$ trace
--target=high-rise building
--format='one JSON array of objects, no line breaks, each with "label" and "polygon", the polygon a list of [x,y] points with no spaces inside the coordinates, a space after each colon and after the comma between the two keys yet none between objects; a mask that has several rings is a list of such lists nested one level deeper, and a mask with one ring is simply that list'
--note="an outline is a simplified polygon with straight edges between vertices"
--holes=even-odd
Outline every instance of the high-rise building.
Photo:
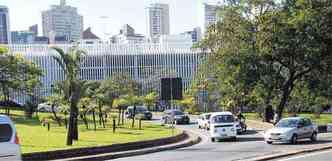
[{"label": "high-rise building", "polygon": [[36,36],[38,35],[38,24],[36,24],[31,26],[30,25],[29,30],[30,32],[34,33],[35,37]]},{"label": "high-rise building", "polygon": [[148,11],[148,32],[150,37],[153,38],[157,38],[161,35],[169,35],[170,33],[170,25],[169,10],[169,6],[168,4],[154,3],[147,7]]},{"label": "high-rise building", "polygon": [[192,42],[195,42],[193,43],[200,41],[201,39],[201,28],[199,27],[194,28],[192,31],[187,31],[181,34],[183,35],[187,35],[191,36]]},{"label": "high-rise building", "polygon": [[9,44],[11,40],[11,37],[9,23],[9,11],[8,7],[4,6],[0,6],[0,44]]},{"label": "high-rise building", "polygon": [[11,34],[11,41],[12,39],[11,43],[14,44],[29,44],[34,43],[35,35],[35,33],[28,31],[12,31]]},{"label": "high-rise building", "polygon": [[77,13],[77,8],[66,5],[65,0],[61,0],[60,5],[53,5],[52,4],[51,9],[42,12],[42,13],[43,35],[48,37],[52,39],[51,37],[58,37],[65,36],[67,40],[72,41],[77,41],[81,39],[83,30],[83,17]]},{"label": "high-rise building", "polygon": [[207,28],[211,25],[216,23],[217,21],[217,13],[219,6],[220,8],[221,3],[219,2],[216,4],[210,4],[206,3],[202,4],[204,5],[204,30],[206,33]]}]

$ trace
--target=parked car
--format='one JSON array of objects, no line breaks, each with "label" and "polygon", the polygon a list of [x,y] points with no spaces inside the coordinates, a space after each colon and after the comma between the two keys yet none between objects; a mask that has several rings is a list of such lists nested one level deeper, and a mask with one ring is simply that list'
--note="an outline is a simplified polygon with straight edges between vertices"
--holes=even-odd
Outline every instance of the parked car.
[{"label": "parked car", "polygon": [[211,113],[203,113],[205,114],[201,114],[197,120],[198,124],[198,128],[201,128],[209,130],[210,129],[209,125],[210,127],[210,119]]},{"label": "parked car", "polygon": [[211,141],[214,142],[217,140],[222,139],[232,139],[236,140],[237,136],[236,125],[237,123],[232,113],[230,112],[215,112],[217,113],[212,113],[210,117],[210,131]]},{"label": "parked car", "polygon": [[[136,106],[135,112],[135,116],[138,115],[139,115],[143,118],[140,119],[147,120],[151,120],[153,116],[151,112],[147,110],[148,109],[144,106]],[[129,106],[127,109],[126,113],[125,111],[126,117],[127,118],[133,118],[134,116],[134,106]]]},{"label": "parked car", "polygon": [[[39,112],[52,112],[52,105],[48,103],[40,103],[42,104],[38,104],[37,109]],[[54,107],[55,112],[60,112],[60,111],[59,107]]]},{"label": "parked car", "polygon": [[303,139],[309,139],[312,141],[316,141],[317,139],[318,131],[318,127],[312,123],[310,119],[301,117],[289,117],[291,118],[286,118],[279,121],[275,126],[275,127],[267,131],[264,135],[265,140],[268,144],[272,144],[274,142],[289,142],[291,143],[296,144],[298,140]]},{"label": "parked car", "polygon": [[21,161],[21,153],[19,141],[16,129],[14,125],[14,124],[9,117],[2,115],[0,115],[0,160],[3,161]]},{"label": "parked car", "polygon": [[190,119],[188,115],[179,110],[169,110],[165,111],[163,116],[162,118],[162,122],[165,124],[173,124],[171,123],[178,124],[188,124],[190,123]]}]

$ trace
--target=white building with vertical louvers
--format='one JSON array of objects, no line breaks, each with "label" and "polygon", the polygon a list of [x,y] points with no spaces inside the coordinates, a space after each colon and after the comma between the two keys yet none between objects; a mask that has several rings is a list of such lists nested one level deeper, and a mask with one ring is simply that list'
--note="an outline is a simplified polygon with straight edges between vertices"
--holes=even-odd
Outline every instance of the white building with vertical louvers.
[{"label": "white building with vertical louvers", "polygon": [[[201,60],[205,57],[205,53],[198,49],[193,49],[186,47],[182,47],[178,46],[173,48],[154,44],[136,44],[132,45],[106,44],[96,44],[90,45],[84,44],[80,44],[80,48],[86,51],[87,55],[82,59],[81,66],[81,79],[86,80],[102,80],[107,79],[119,73],[125,73],[131,78],[139,82],[141,86],[140,92],[143,94],[151,91],[160,89],[160,78],[171,77],[182,77],[184,90],[189,87],[196,73]],[[40,79],[42,83],[42,87],[38,90],[39,94],[44,96],[49,94],[51,91],[51,85],[58,81],[63,80],[65,76],[61,69],[52,56],[56,55],[56,52],[47,45],[10,45],[9,47],[11,52],[20,53],[25,57],[33,61],[42,68],[44,75]],[[17,102],[24,102],[24,97],[17,95],[12,96]],[[66,51],[71,45],[58,45]]]},{"label": "white building with vertical louvers", "polygon": [[65,36],[68,41],[77,41],[81,39],[83,30],[83,16],[79,15],[76,8],[66,5],[65,0],[61,0],[61,1],[60,5],[52,5],[50,9],[42,12],[43,35],[52,39],[52,37],[60,37]]}]

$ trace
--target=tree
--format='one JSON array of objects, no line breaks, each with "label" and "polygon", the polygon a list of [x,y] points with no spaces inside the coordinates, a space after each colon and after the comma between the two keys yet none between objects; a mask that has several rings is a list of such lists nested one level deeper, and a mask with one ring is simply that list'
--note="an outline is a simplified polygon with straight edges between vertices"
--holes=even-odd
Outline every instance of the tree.
[{"label": "tree", "polygon": [[[19,54],[10,53],[6,47],[0,46],[0,91],[5,101],[10,101],[10,93],[19,91],[27,95],[33,92],[33,89],[40,84],[39,78],[42,74],[41,69],[37,65],[30,61],[25,58]],[[9,114],[9,109],[8,107],[7,114]]]},{"label": "tree", "polygon": [[[242,101],[238,98],[241,93],[250,98],[254,95],[256,97],[263,97],[265,104],[276,103],[277,120],[281,119],[284,110],[290,100],[290,97],[296,85],[306,80],[304,78],[314,72],[323,73],[330,73],[332,66],[332,38],[331,34],[332,28],[331,24],[332,4],[325,1],[314,0],[310,1],[296,0],[275,1],[269,0],[257,1],[229,0],[221,10],[220,15],[220,22],[210,27],[208,34],[205,39],[201,42],[201,46],[211,51],[211,55],[209,59],[212,64],[216,64],[217,68],[215,72],[219,77],[220,86],[223,93],[223,98],[231,100],[237,106],[242,102],[248,104],[248,100]],[[258,90],[267,94],[257,94]],[[277,99],[277,103],[273,102]]]},{"label": "tree", "polygon": [[66,53],[60,48],[56,47],[52,47],[57,53],[58,55],[52,57],[56,60],[56,61],[63,71],[65,75],[65,81],[63,81],[67,84],[68,88],[68,91],[64,91],[64,92],[68,92],[68,96],[67,98],[70,105],[70,111],[69,124],[67,138],[67,145],[71,145],[73,144],[73,140],[78,140],[78,127],[77,123],[78,115],[79,111],[77,106],[81,98],[81,94],[85,85],[86,82],[81,80],[80,79],[81,60],[85,52],[81,50],[76,46],[72,46],[68,51],[68,53]]},{"label": "tree", "polygon": [[151,107],[153,107],[157,101],[158,97],[158,94],[156,92],[152,92],[148,94],[144,97],[144,104],[147,106],[148,110],[151,110]]}]

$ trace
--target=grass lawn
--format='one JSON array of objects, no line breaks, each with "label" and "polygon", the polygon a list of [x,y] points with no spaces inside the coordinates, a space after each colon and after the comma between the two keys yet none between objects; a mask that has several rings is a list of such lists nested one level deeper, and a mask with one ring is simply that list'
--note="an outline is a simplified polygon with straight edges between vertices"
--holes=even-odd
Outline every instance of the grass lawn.
[{"label": "grass lawn", "polygon": [[138,121],[136,121],[135,129],[130,128],[131,124],[131,120],[125,120],[126,122],[124,126],[117,128],[116,133],[112,133],[112,128],[111,121],[106,122],[106,128],[101,128],[97,122],[97,129],[95,132],[93,129],[93,125],[90,121],[90,130],[87,130],[83,124],[79,124],[79,139],[76,143],[75,141],[73,146],[66,146],[66,133],[67,131],[64,126],[60,127],[54,122],[52,122],[50,131],[48,131],[46,127],[43,127],[38,119],[44,117],[51,114],[43,113],[39,113],[39,117],[35,117],[31,119],[25,119],[22,112],[15,111],[11,111],[12,117],[16,125],[21,144],[21,148],[23,153],[46,151],[61,149],[94,146],[107,145],[119,143],[133,142],[137,141],[148,140],[172,136],[174,134],[179,134],[181,130],[175,130],[175,133],[172,132],[173,130],[165,128],[165,127],[147,122],[142,121],[142,126],[143,130],[138,130]]},{"label": "grass lawn", "polygon": [[[321,113],[320,118],[317,118],[313,115],[315,114],[303,113],[298,115],[300,116],[310,118],[312,121],[318,125],[324,125],[330,123],[332,123],[332,114],[322,114]],[[259,115],[255,113],[246,113],[243,115],[245,115],[247,119],[252,120],[263,120],[257,116]],[[289,115],[285,113],[283,117],[287,117]]]}]

